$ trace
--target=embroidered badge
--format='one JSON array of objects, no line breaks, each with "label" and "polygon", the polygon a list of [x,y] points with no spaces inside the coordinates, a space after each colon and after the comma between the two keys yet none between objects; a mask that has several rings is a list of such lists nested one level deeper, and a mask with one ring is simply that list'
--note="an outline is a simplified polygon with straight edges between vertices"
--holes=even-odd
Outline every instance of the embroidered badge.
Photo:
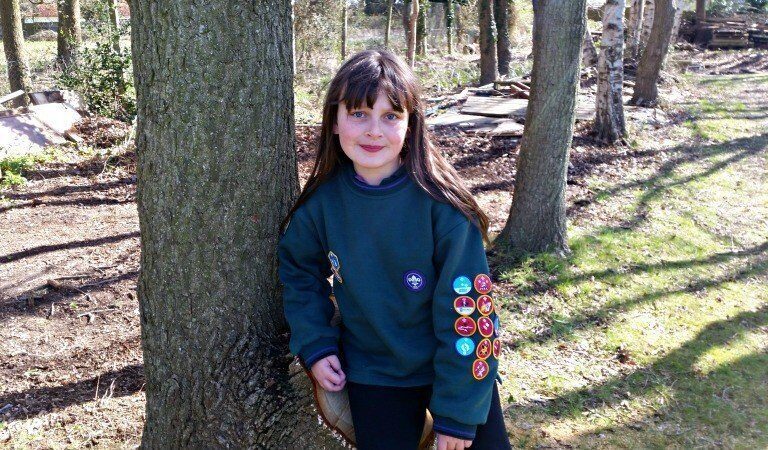
[{"label": "embroidered badge", "polygon": [[472,371],[473,375],[476,380],[482,380],[487,376],[489,372],[489,367],[485,360],[480,359],[476,359],[473,363],[472,367]]},{"label": "embroidered badge", "polygon": [[477,327],[475,321],[469,317],[463,316],[458,318],[455,322],[454,326],[455,330],[459,335],[467,337],[473,335],[475,332]]},{"label": "embroidered badge", "polygon": [[481,340],[478,344],[476,354],[479,359],[487,359],[491,355],[492,351],[492,345],[490,340],[486,338]]},{"label": "embroidered badge", "polygon": [[484,337],[491,337],[494,330],[493,323],[489,317],[484,316],[477,319],[477,324],[480,334]]},{"label": "embroidered badge", "polygon": [[455,344],[455,347],[458,353],[462,356],[467,356],[473,353],[475,347],[474,342],[469,337],[464,337],[457,340]]},{"label": "embroidered badge", "polygon": [[337,256],[331,250],[328,254],[328,258],[330,262],[332,271],[333,271],[335,278],[340,282],[338,283],[343,283],[343,280],[340,274],[340,262]]},{"label": "embroidered badge", "polygon": [[494,339],[492,346],[493,346],[493,356],[497,359],[499,359],[501,352],[501,341],[498,339]]},{"label": "embroidered badge", "polygon": [[458,276],[453,282],[453,288],[456,293],[460,295],[464,295],[470,292],[471,288],[472,288],[472,284],[469,278],[465,276]]},{"label": "embroidered badge", "polygon": [[465,296],[459,296],[454,301],[454,308],[459,315],[467,316],[471,315],[475,309],[475,303],[473,299],[469,297]]},{"label": "embroidered badge", "polygon": [[488,294],[492,289],[492,285],[491,280],[489,276],[485,274],[480,274],[475,277],[474,282],[474,287],[477,292],[481,294]]},{"label": "embroidered badge", "polygon": [[425,284],[425,277],[420,271],[416,270],[410,270],[405,272],[403,276],[403,282],[406,287],[410,290],[416,292],[420,291],[424,288]]},{"label": "embroidered badge", "polygon": [[494,331],[494,335],[497,336],[498,336],[501,330],[500,327],[500,321],[498,316],[496,316],[493,321]]},{"label": "embroidered badge", "polygon": [[477,301],[477,308],[480,313],[485,316],[489,315],[493,310],[493,302],[492,298],[488,295],[481,295]]}]

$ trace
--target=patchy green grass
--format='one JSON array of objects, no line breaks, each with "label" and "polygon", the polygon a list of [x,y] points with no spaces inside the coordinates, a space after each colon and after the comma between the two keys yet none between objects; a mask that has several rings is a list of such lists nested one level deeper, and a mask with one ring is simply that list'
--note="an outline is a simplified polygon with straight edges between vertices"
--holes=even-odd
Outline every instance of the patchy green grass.
[{"label": "patchy green grass", "polygon": [[[689,108],[691,120],[667,132],[678,138],[665,150],[670,157],[656,170],[617,184],[590,182],[597,201],[590,207],[603,212],[602,220],[569,225],[571,254],[563,260],[548,254],[514,260],[498,256],[490,262],[500,271],[501,298],[506,347],[501,369],[506,378],[501,390],[509,404],[506,414],[512,442],[518,447],[565,446],[596,448],[690,448],[697,447],[764,448],[768,445],[768,179],[768,84],[755,91],[754,76],[693,79],[704,90]],[[650,145],[640,137],[639,148]]]},{"label": "patchy green grass", "polygon": [[[30,67],[30,79],[33,90],[44,89],[49,89],[53,80],[55,61],[57,52],[56,41],[25,41],[25,50]],[[3,48],[3,44],[0,40],[0,96],[10,92],[7,75],[7,64]]]}]

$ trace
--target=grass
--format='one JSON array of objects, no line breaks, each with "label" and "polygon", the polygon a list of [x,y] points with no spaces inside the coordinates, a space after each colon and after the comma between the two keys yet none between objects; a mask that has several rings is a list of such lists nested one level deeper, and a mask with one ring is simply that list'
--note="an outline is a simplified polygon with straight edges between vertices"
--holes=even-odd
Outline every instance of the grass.
[{"label": "grass", "polygon": [[[30,67],[30,79],[32,90],[50,89],[52,87],[57,44],[56,41],[25,41],[24,48]],[[2,42],[0,42],[0,84],[0,96],[10,92],[7,75],[7,64]]]},{"label": "grass", "polygon": [[[501,389],[510,405],[506,412],[513,445],[522,447],[555,446],[640,448],[695,447],[764,448],[768,445],[768,292],[765,285],[768,280],[768,176],[768,139],[764,107],[746,92],[754,80],[748,77],[720,77],[693,80],[705,89],[700,100],[687,107],[692,119],[670,132],[679,136],[679,144],[663,150],[671,156],[657,172],[641,174],[639,178],[614,184],[594,182],[597,202],[591,207],[614,213],[612,217],[588,223],[571,223],[569,229],[571,254],[563,260],[547,254],[515,260],[501,258],[491,263],[500,270],[499,279],[514,293],[501,298],[503,305],[502,323],[508,337],[502,370],[507,379]],[[639,141],[641,149],[651,144]]]}]

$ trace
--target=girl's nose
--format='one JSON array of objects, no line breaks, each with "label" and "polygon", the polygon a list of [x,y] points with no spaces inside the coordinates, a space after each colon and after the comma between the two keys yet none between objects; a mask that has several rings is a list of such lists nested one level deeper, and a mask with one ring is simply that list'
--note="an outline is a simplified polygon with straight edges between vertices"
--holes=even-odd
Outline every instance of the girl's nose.
[{"label": "girl's nose", "polygon": [[382,133],[379,125],[377,121],[373,121],[372,125],[369,128],[366,133],[367,136],[372,137],[381,137]]}]

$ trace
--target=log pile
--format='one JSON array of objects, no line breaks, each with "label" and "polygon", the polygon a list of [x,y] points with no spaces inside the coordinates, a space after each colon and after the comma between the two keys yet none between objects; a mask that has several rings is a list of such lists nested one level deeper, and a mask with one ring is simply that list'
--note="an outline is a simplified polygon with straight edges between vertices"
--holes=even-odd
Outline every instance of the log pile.
[{"label": "log pile", "polygon": [[768,48],[768,24],[748,23],[746,20],[737,18],[728,18],[726,19],[711,19],[699,25],[696,34],[695,41],[700,44],[704,45],[709,49],[727,49],[748,48],[752,47],[761,48]]}]

